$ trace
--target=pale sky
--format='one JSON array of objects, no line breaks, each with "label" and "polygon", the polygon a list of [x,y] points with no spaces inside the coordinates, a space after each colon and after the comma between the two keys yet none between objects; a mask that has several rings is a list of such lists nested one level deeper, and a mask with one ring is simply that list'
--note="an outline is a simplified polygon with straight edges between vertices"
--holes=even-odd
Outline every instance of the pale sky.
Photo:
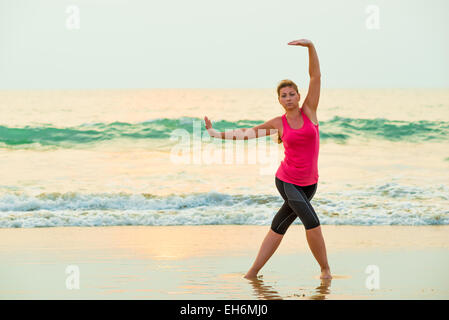
[{"label": "pale sky", "polygon": [[[161,88],[274,88],[281,79],[291,78],[303,87],[308,83],[308,48],[288,46],[289,41],[305,38],[314,42],[320,60],[323,88],[449,88],[449,0],[308,0],[116,0],[0,0],[0,89]],[[70,5],[77,7],[79,14],[69,9]]]}]

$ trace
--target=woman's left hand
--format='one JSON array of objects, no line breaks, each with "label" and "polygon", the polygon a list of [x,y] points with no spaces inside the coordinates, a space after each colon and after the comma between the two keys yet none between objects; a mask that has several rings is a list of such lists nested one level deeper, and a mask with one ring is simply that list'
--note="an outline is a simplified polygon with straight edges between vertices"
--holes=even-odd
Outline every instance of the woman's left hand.
[{"label": "woman's left hand", "polygon": [[313,43],[309,40],[307,39],[299,39],[301,40],[297,40],[289,42],[288,45],[294,45],[307,47],[311,45]]}]

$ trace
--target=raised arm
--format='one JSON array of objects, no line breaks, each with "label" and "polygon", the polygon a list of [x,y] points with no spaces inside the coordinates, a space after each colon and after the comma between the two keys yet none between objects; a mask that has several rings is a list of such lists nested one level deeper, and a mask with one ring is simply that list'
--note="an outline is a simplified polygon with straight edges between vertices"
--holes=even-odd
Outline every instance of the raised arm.
[{"label": "raised arm", "polygon": [[305,105],[315,112],[317,111],[319,100],[320,95],[321,79],[321,75],[319,61],[315,47],[311,41],[306,39],[301,39],[287,43],[290,45],[298,45],[303,46],[308,48],[309,58],[309,72],[310,80],[308,92],[303,104]]},{"label": "raised arm", "polygon": [[260,125],[256,126],[252,128],[242,128],[220,132],[212,128],[212,124],[206,115],[205,120],[205,125],[208,132],[211,137],[224,139],[241,140],[245,140],[262,137],[276,133],[277,131],[276,127],[274,126],[274,122],[276,118],[274,118]]}]

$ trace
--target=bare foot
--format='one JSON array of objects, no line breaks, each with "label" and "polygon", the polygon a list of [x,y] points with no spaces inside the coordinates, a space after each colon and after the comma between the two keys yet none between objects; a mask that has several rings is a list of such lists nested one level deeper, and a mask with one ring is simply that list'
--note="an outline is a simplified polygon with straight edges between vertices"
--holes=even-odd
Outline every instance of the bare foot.
[{"label": "bare foot", "polygon": [[257,277],[257,273],[253,273],[249,272],[244,276],[244,278],[249,279],[256,279]]},{"label": "bare foot", "polygon": [[323,269],[321,272],[320,279],[332,279],[331,272],[330,274],[330,269]]}]

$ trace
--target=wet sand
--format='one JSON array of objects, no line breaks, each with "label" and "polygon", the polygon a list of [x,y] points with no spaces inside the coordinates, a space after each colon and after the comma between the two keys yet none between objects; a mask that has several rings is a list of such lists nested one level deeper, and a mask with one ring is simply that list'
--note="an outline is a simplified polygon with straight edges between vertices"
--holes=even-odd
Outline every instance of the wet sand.
[{"label": "wet sand", "polygon": [[342,226],[322,225],[327,248],[329,261],[334,278],[330,281],[319,280],[319,267],[308,247],[303,227],[297,224],[291,226],[278,249],[261,271],[256,281],[242,278],[252,264],[269,226],[209,225],[205,226],[143,226],[34,228],[0,229],[0,299],[185,299],[190,300],[213,299],[449,299],[449,226]]}]

